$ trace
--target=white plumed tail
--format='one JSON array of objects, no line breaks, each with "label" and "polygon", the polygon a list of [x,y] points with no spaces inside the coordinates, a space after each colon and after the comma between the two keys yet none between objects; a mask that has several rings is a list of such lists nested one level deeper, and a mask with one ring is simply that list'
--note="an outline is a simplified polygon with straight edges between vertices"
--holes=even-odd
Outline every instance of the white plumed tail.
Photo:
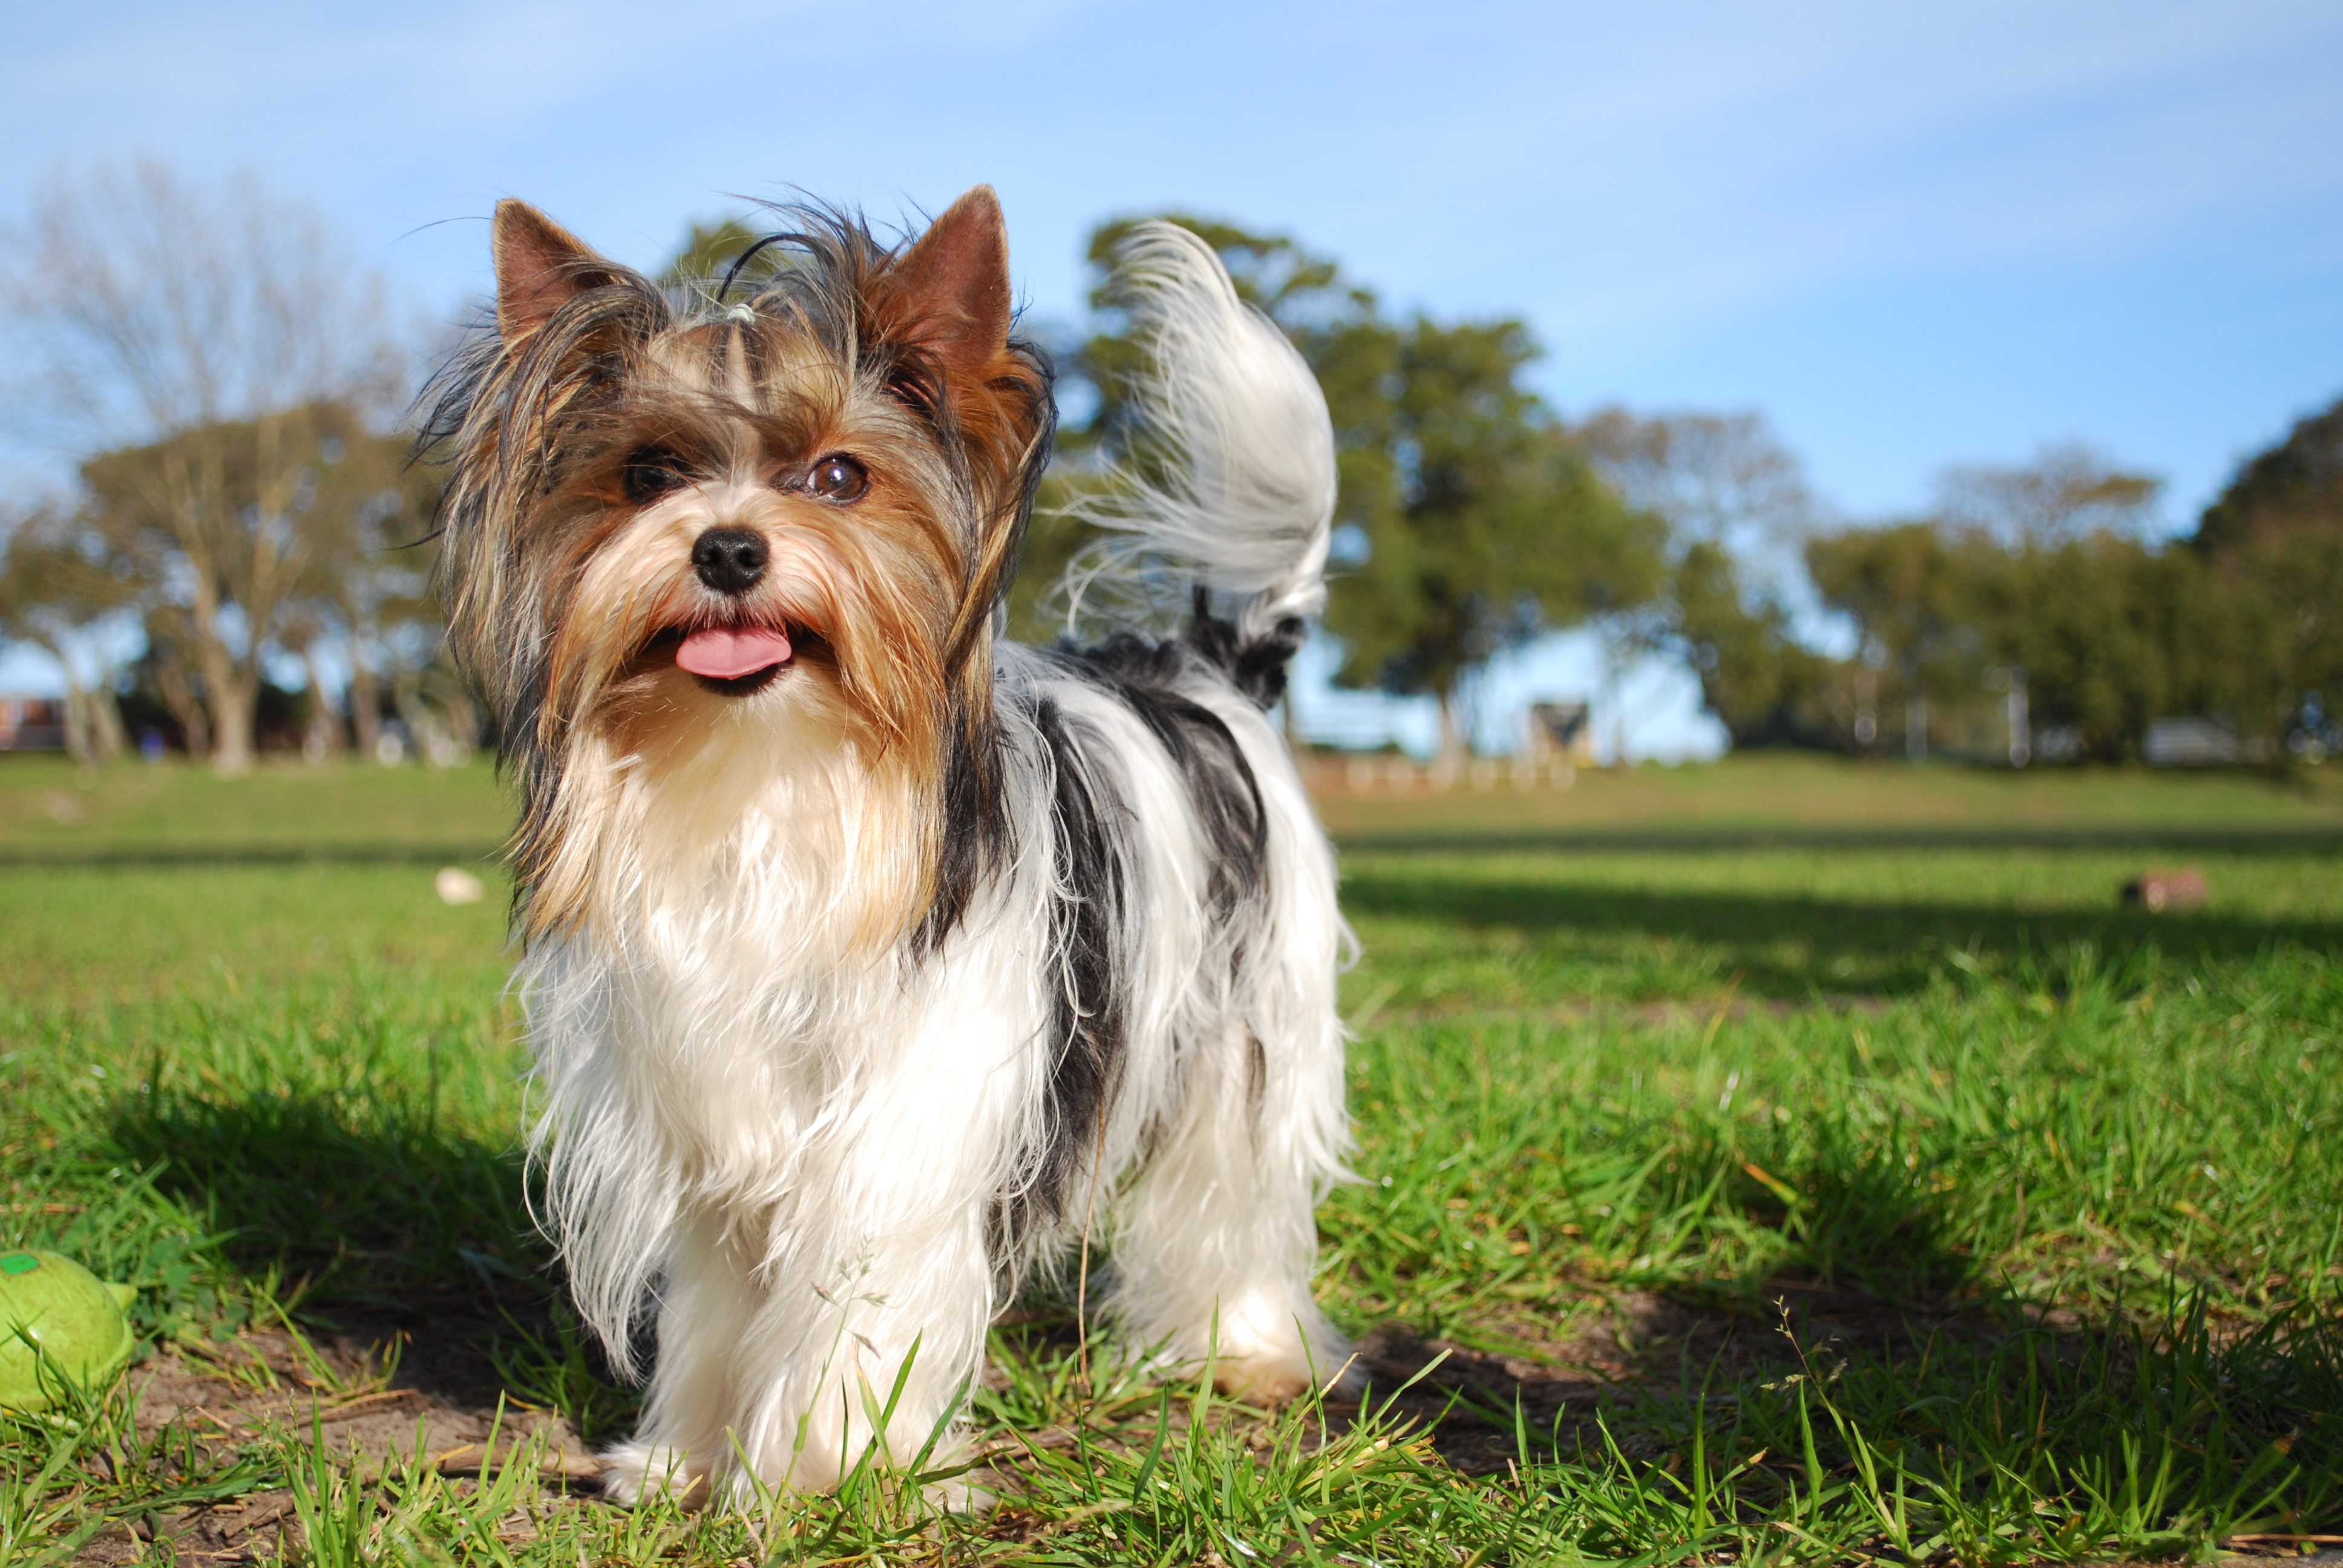
[{"label": "white plumed tail", "polygon": [[1139,224],[1118,246],[1115,289],[1149,363],[1129,392],[1143,462],[1125,462],[1110,474],[1109,492],[1076,506],[1075,514],[1113,531],[1105,550],[1070,571],[1066,588],[1077,617],[1089,589],[1141,573],[1167,573],[1242,599],[1239,635],[1248,640],[1268,634],[1282,619],[1314,615],[1325,602],[1323,575],[1337,487],[1332,431],[1322,393],[1307,365],[1272,320],[1241,300],[1218,255],[1198,236],[1166,222]]}]

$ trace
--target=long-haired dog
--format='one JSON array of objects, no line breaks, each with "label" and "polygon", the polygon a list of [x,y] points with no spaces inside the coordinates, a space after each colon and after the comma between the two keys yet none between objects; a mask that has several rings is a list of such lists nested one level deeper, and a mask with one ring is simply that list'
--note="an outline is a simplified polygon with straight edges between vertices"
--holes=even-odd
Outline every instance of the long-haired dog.
[{"label": "long-haired dog", "polygon": [[545,1108],[531,1140],[576,1302],[624,1372],[642,1312],[655,1311],[657,1352],[639,1435],[609,1455],[613,1493],[830,1486],[866,1454],[903,1465],[956,1423],[991,1322],[1027,1275],[1091,1237],[1112,1256],[1107,1303],[1130,1340],[1262,1399],[1340,1375],[1348,1349],[1312,1302],[1313,1206],[1347,1146],[1335,976],[1342,941],[1330,850],[1267,714],[1322,589],[1335,477],[1327,411],[1310,372],[1269,321],[1242,306],[1213,252],[1180,229],[1143,226],[1122,251],[1120,286],[1154,367],[1133,397],[1149,444],[1111,487],[1125,544],[1194,585],[1193,616],[1178,633],[1033,651],[1001,637],[1003,593],[1051,446],[1051,369],[1013,330],[1004,229],[993,193],[979,186],[902,247],[836,214],[802,209],[746,290],[670,291],[594,252],[520,202],[495,214],[495,318],[440,374],[428,435],[448,459],[443,585],[453,642],[490,699],[524,804],[513,849],[521,991]]}]

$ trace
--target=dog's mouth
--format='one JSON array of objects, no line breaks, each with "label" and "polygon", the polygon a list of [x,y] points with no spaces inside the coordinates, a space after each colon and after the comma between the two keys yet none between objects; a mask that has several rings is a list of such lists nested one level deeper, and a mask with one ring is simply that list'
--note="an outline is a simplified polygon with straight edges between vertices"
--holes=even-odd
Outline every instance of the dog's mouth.
[{"label": "dog's mouth", "polygon": [[786,629],[760,624],[709,626],[666,634],[654,641],[670,646],[675,665],[696,678],[704,689],[726,696],[747,696],[764,688],[792,662],[797,651]]}]

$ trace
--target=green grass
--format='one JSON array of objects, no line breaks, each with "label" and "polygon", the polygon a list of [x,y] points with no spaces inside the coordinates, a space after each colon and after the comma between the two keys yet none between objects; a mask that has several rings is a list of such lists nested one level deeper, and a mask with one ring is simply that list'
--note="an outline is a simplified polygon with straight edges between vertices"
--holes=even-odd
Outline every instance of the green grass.
[{"label": "green grass", "polygon": [[1623,839],[1735,845],[1747,841],[1895,841],[1955,835],[2016,843],[2216,839],[2277,840],[2343,835],[2343,768],[2307,769],[2283,779],[2249,772],[2041,769],[2020,774],[1942,764],[1856,763],[1810,755],[1761,753],[1732,757],[1720,764],[1579,771],[1570,789],[1515,790],[1509,782],[1394,796],[1380,785],[1359,793],[1345,788],[1341,762],[1320,759],[1310,765],[1327,825],[1342,840],[1419,843],[1431,837],[1481,843],[1527,839],[1616,845]]},{"label": "green grass", "polygon": [[272,758],[247,778],[224,779],[178,761],[150,767],[132,762],[97,770],[79,770],[58,757],[0,756],[0,863],[52,864],[332,860],[347,862],[468,862],[492,857],[511,826],[511,813],[485,761],[443,771],[409,768],[391,769],[338,761],[313,768]]},{"label": "green grass", "polygon": [[[1042,1563],[2031,1562],[2204,1555],[2229,1539],[2343,1531],[2343,837],[2318,826],[2318,797],[2251,779],[2056,779],[2096,802],[2042,838],[2026,795],[1950,821],[1931,800],[2035,779],[1741,763],[1617,780],[1612,826],[1638,821],[1629,786],[1668,791],[1689,817],[1740,800],[1735,831],[1801,844],[1734,848],[1656,829],[1614,848],[1571,823],[1494,849],[1458,849],[1460,796],[1424,804],[1413,825],[1435,848],[1395,848],[1389,823],[1344,854],[1346,900],[1367,955],[1346,980],[1359,1176],[1322,1210],[1323,1295],[1370,1346],[1379,1390],[1368,1411],[1252,1412],[1132,1377],[1051,1303],[998,1337],[979,1422],[1006,1501],[988,1517],[937,1521],[895,1477],[867,1469],[835,1500],[774,1499],[745,1516],[618,1510],[540,1483],[538,1439],[502,1440],[479,1474],[447,1475],[415,1448],[356,1457],[295,1410],[228,1433],[196,1416],[139,1424],[123,1385],[65,1413],[0,1422],[0,1562],[66,1560],[106,1530],[153,1528],[213,1500],[281,1497],[301,1529],[258,1549],[313,1563],[981,1560]],[[319,1346],[353,1336],[468,1337],[511,1404],[558,1407],[591,1437],[618,1430],[628,1408],[562,1313],[525,1210],[520,1054],[510,1038],[498,902],[448,910],[429,889],[444,846],[493,840],[495,798],[484,774],[349,773],[371,827],[355,827],[327,781],[265,776],[273,807],[175,769],[99,779],[92,795],[125,803],[45,833],[24,803],[75,781],[0,769],[6,920],[0,923],[0,1244],[54,1246],[135,1285],[147,1353],[263,1379],[246,1347],[289,1325]],[[2119,909],[2115,889],[2143,864],[2203,866],[2208,907],[2157,918]],[[364,1399],[378,1373],[299,1353],[319,1399]],[[1826,836],[1784,801],[1896,792]],[[2224,794],[2221,809],[2176,813],[2167,784]],[[2143,845],[2116,849],[2084,819],[2135,824]],[[1890,844],[1859,836],[1899,817],[1934,825]]]}]

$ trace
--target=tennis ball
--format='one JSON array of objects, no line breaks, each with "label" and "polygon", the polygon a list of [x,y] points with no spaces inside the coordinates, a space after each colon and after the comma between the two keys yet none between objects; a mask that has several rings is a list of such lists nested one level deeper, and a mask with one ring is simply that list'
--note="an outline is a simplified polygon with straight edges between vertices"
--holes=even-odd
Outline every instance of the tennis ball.
[{"label": "tennis ball", "polygon": [[[70,1259],[46,1251],[0,1251],[0,1407],[24,1411],[45,1409],[61,1396],[55,1375],[60,1372],[93,1392],[109,1383],[128,1360],[136,1340],[125,1311],[136,1297],[132,1286],[104,1283]],[[50,1369],[45,1381],[42,1362]]]}]

